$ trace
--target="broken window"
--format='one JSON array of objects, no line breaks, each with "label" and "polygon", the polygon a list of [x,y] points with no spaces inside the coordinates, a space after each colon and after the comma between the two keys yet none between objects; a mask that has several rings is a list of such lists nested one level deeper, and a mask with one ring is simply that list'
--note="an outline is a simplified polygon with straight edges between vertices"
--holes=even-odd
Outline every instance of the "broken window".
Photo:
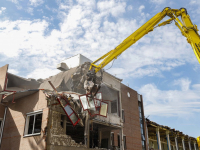
[{"label": "broken window", "polygon": [[89,109],[88,100],[87,99],[87,95],[81,95],[79,98],[83,108],[85,110]]},{"label": "broken window", "polygon": [[26,119],[25,129],[24,136],[28,136],[27,135],[29,136],[42,134],[41,133],[42,117],[42,111],[38,111],[40,112],[36,112],[28,113]]},{"label": "broken window", "polygon": [[111,102],[111,113],[117,113],[117,100],[115,100]]},{"label": "broken window", "polygon": [[100,115],[106,117],[107,117],[108,105],[109,104],[105,102],[101,102]]},{"label": "broken window", "polygon": [[94,104],[94,99],[89,97],[88,98],[88,102],[90,111],[91,110],[96,111],[95,102]]},{"label": "broken window", "polygon": [[64,108],[65,111],[68,117],[73,125],[76,125],[79,121],[80,120],[76,114],[72,109],[68,103]]}]

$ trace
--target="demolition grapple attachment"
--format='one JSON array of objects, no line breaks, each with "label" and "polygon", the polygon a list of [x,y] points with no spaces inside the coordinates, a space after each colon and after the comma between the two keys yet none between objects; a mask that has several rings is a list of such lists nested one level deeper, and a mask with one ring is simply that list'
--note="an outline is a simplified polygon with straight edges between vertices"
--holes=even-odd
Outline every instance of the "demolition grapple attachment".
[{"label": "demolition grapple attachment", "polygon": [[90,92],[92,98],[93,97],[94,97],[100,89],[101,88],[102,76],[102,72],[100,76],[97,76],[95,72],[96,71],[92,69],[88,71],[86,75],[86,79],[84,83],[84,88],[86,89],[86,93],[89,94]]}]

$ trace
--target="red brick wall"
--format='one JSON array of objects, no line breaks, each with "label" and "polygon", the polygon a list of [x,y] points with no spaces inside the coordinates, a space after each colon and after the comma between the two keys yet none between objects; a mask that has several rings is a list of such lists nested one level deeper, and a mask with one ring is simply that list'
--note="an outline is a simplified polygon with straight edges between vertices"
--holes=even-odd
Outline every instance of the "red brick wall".
[{"label": "red brick wall", "polygon": [[[125,121],[123,131],[126,136],[126,140],[127,150],[140,150],[142,149],[141,140],[140,126],[139,117],[138,103],[137,92],[132,89],[128,87],[123,84],[121,84],[121,93],[122,105],[122,109],[124,109],[125,115]],[[127,96],[127,92],[131,93],[130,94],[130,97]]]},{"label": "red brick wall", "polygon": [[[127,150],[142,150],[141,138],[140,125],[139,118],[138,101],[137,92],[123,84],[121,84],[121,95],[122,105],[122,109],[124,109],[125,117],[125,121],[123,131],[123,133],[126,137],[126,144]],[[119,131],[114,131],[115,136],[114,134],[115,146],[119,145],[118,144],[118,141],[117,134],[121,132]],[[127,96],[127,92],[129,92],[130,93],[130,97]]]},{"label": "red brick wall", "polygon": [[42,131],[47,125],[47,120],[48,114],[47,101],[45,98],[45,96],[42,91],[39,91],[39,92],[17,100],[15,100],[15,103],[9,103],[8,106],[9,108],[7,112],[5,126],[3,134],[2,145],[0,149],[1,150],[32,150],[30,149],[39,150],[44,150],[46,147],[45,141],[43,137],[43,132],[40,136],[23,137],[25,124],[26,114],[27,113],[39,110],[43,110],[42,123]]}]

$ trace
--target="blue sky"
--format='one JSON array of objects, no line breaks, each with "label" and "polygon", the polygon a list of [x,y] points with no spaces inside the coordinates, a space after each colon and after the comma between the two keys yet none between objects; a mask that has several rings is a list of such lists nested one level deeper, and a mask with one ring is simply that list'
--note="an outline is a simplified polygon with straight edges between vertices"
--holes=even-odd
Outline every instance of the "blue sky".
[{"label": "blue sky", "polygon": [[[157,13],[161,11],[166,7],[177,9],[182,7],[186,7],[193,23],[200,27],[199,14],[200,16],[200,2],[197,0],[178,0],[174,1],[166,0],[101,0],[97,1],[93,0],[70,0],[66,1],[62,0],[5,0],[0,2],[0,67],[9,63],[9,72],[13,73],[26,78],[45,78],[60,72],[56,69],[56,65],[64,59],[74,55],[80,53],[93,60],[97,59],[105,53],[114,48],[128,36]],[[113,67],[107,71],[123,79],[123,83],[129,86],[143,95],[145,108],[145,115],[157,123],[171,127],[183,132],[185,134],[196,137],[200,135],[200,131],[199,127],[200,121],[199,117],[200,109],[200,80],[199,76],[200,72],[200,66],[195,56],[191,47],[174,24],[158,28],[144,37],[139,41],[123,53],[114,63]],[[110,63],[105,69],[110,67]]]}]

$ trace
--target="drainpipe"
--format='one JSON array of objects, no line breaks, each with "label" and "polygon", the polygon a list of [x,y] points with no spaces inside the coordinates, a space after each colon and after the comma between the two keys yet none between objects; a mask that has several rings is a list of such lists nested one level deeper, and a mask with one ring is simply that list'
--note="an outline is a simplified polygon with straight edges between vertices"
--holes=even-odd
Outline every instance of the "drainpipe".
[{"label": "drainpipe", "polygon": [[1,147],[2,140],[4,128],[6,116],[8,107],[6,106],[5,108],[3,121],[2,124],[0,138],[0,149]]}]

